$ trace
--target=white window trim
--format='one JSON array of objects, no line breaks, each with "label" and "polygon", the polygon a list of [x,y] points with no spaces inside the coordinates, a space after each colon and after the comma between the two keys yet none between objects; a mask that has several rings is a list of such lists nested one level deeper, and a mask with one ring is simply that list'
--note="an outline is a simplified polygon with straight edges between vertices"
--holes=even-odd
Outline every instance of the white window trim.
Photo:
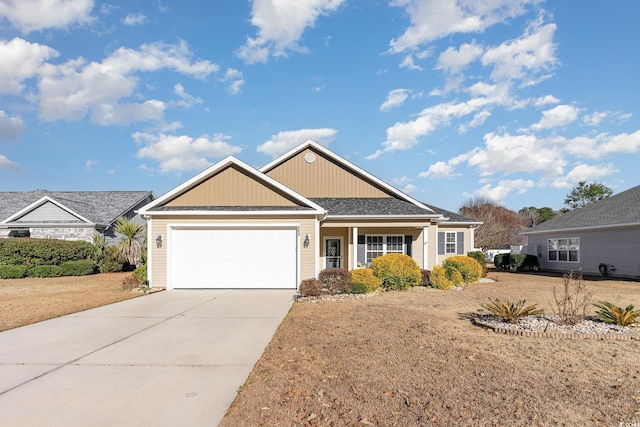
[{"label": "white window trim", "polygon": [[[580,263],[580,250],[581,252],[580,245],[581,247],[580,241],[580,237],[561,237],[559,238],[548,238],[547,241],[547,249],[546,247],[547,260],[552,263],[560,262],[565,263]],[[551,251],[549,248],[549,242],[554,240],[556,241],[563,240],[567,240],[567,250],[566,248],[567,256],[567,260],[560,260],[559,257],[560,250],[558,249],[552,251],[556,253],[556,259],[554,260],[550,259],[549,254]],[[578,240],[577,259],[578,260],[574,261],[569,260],[569,240]]]},{"label": "white window trim", "polygon": [[[458,245],[457,236],[457,232],[453,231],[445,231],[444,240],[444,255],[453,255],[457,254],[457,243]],[[451,252],[447,250],[447,245],[448,245],[452,244],[448,241],[447,237],[451,234],[453,234],[454,239],[453,240],[453,251]]]},{"label": "white window trim", "polygon": [[382,237],[383,239],[382,246],[383,244],[382,250],[382,254],[381,256],[385,255],[389,253],[400,253],[396,251],[387,252],[387,237],[400,237],[402,244],[402,254],[406,254],[407,250],[406,244],[404,240],[405,239],[404,235],[392,234],[366,234],[365,237],[365,263],[368,258],[368,254],[371,252],[380,252],[378,251],[370,251],[368,248],[368,242],[367,244],[368,237]]}]

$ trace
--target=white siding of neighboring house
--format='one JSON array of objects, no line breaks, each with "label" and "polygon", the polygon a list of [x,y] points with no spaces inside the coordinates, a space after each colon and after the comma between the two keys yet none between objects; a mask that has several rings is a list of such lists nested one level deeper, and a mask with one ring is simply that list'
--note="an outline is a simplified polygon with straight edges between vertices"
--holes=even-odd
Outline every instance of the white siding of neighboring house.
[{"label": "white siding of neighboring house", "polygon": [[[618,228],[614,229],[566,232],[552,232],[540,234],[528,234],[528,245],[524,252],[534,254],[539,245],[539,264],[541,269],[565,272],[573,270],[585,274],[599,275],[598,266],[602,263],[615,266],[615,271],[610,271],[609,276],[640,278],[640,227],[633,228]],[[548,239],[555,238],[573,238],[580,237],[580,245],[579,262],[561,262],[548,260]]]},{"label": "white siding of neighboring house", "polygon": [[83,221],[71,214],[69,212],[50,202],[46,202],[37,208],[29,212],[23,216],[12,222],[19,223],[30,223],[49,222],[72,223],[80,223]]}]

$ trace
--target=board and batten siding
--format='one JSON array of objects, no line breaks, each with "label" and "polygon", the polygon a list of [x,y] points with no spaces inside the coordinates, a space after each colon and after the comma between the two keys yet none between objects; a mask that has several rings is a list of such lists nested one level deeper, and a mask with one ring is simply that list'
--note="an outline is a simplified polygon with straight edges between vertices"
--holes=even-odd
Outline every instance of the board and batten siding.
[{"label": "board and batten siding", "polygon": [[[309,218],[297,216],[268,217],[252,218],[239,218],[231,216],[225,216],[188,218],[181,216],[174,217],[155,217],[150,220],[150,241],[149,245],[151,270],[151,286],[158,288],[167,288],[167,259],[168,249],[171,244],[168,231],[170,225],[225,225],[233,224],[239,226],[245,225],[294,224],[300,224],[300,234],[298,238],[299,254],[299,276],[301,280],[315,276],[315,248],[318,243],[315,236],[316,217]],[[156,247],[155,240],[159,234],[163,234],[163,243],[161,248]],[[306,249],[303,245],[303,241],[306,234],[310,235],[310,244]],[[251,260],[247,260],[247,267],[250,268]]]},{"label": "board and batten siding", "polygon": [[[536,248],[540,249],[539,265],[542,270],[548,270],[564,272],[574,271],[592,275],[601,275],[597,267],[602,263],[615,266],[615,270],[609,272],[609,276],[636,278],[640,276],[640,227],[632,228],[617,228],[613,229],[549,233],[528,235],[528,243],[524,252],[537,255]],[[580,238],[579,262],[548,261],[548,239],[565,238],[576,238]]]},{"label": "board and batten siding", "polygon": [[258,180],[232,165],[205,180],[201,183],[164,204],[164,206],[174,207],[195,206],[298,206],[298,204],[275,189]]},{"label": "board and batten siding", "polygon": [[[346,169],[331,159],[311,149],[305,149],[285,162],[266,172],[270,177],[308,198],[319,198],[323,197],[346,198],[357,197],[362,198],[391,197],[391,195],[359,176]],[[316,157],[313,162],[307,162],[304,157],[308,154],[312,154]]]}]

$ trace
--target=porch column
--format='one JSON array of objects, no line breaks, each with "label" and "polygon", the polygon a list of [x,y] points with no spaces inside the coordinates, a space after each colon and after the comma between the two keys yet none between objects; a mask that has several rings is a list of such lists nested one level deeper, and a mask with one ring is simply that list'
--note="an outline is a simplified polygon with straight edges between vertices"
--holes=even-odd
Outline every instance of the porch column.
[{"label": "porch column", "polygon": [[358,227],[353,227],[352,230],[352,247],[353,247],[351,263],[351,269],[353,269],[357,268],[358,250]]},{"label": "porch column", "polygon": [[429,248],[428,241],[429,240],[428,233],[428,226],[424,226],[426,227],[423,227],[423,269],[428,270],[429,270],[428,263],[428,252]]}]

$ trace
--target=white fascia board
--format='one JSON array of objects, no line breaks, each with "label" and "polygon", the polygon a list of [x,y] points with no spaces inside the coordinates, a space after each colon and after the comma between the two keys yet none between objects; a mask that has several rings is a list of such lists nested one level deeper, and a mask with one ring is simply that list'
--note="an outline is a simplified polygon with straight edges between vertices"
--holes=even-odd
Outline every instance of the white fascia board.
[{"label": "white fascia board", "polygon": [[567,228],[535,231],[523,231],[518,234],[524,235],[533,234],[543,234],[558,233],[580,231],[584,231],[605,230],[619,228],[640,227],[640,223],[637,222],[633,223],[616,224],[603,226],[588,226]]},{"label": "white fascia board", "polygon": [[317,143],[310,139],[274,160],[260,169],[260,172],[268,171],[278,164],[283,162],[289,158],[307,148],[313,148],[346,167],[361,175],[387,190],[398,197],[419,207],[428,211],[436,213],[431,208],[416,200],[382,180],[369,173]]},{"label": "white fascia board", "polygon": [[9,217],[0,223],[1,224],[7,224],[18,218],[22,217],[29,212],[48,202],[52,203],[61,209],[83,221],[88,225],[95,225],[93,222],[85,218],[81,215],[53,199],[48,196],[44,196]]},{"label": "white fascia board", "polygon": [[[232,164],[235,164],[258,179],[270,184],[303,204],[308,206],[314,209],[315,213],[323,213],[326,211],[318,205],[273,179],[264,174],[258,170],[235,158],[233,156],[229,156],[197,175],[138,210],[139,215],[150,215],[149,210],[155,207],[193,187],[203,181],[216,172]],[[160,212],[153,212],[152,215],[156,215]],[[196,211],[189,211],[190,214]]]}]

